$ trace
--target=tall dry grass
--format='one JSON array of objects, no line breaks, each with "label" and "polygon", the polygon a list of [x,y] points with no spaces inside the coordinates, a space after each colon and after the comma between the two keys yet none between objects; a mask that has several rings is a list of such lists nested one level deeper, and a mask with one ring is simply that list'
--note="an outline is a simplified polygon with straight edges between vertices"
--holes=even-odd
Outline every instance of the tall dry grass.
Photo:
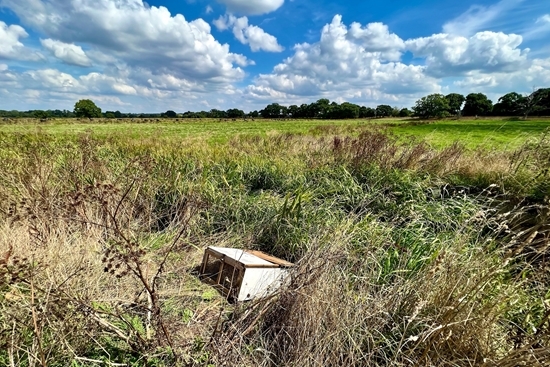
[{"label": "tall dry grass", "polygon": [[302,258],[287,285],[277,296],[237,308],[212,347],[217,365],[280,366],[485,366],[550,365],[550,303],[548,289],[547,277],[543,274],[531,274],[530,264],[510,255],[506,248],[494,249],[494,232],[480,235],[480,227],[497,225],[503,228],[510,223],[487,210],[457,224],[455,236],[429,250],[423,257],[414,252],[419,249],[400,248],[396,264],[389,266],[387,259],[393,245],[383,232],[372,231],[368,237],[373,242],[364,244],[359,251],[353,244],[354,229],[346,226],[337,233],[321,237],[307,255]]},{"label": "tall dry grass", "polygon": [[[335,136],[333,131],[313,137],[290,134],[235,138],[228,146],[210,147],[206,145],[108,139],[103,141],[89,134],[76,138],[58,138],[43,134],[1,135],[0,164],[0,364],[14,366],[77,365],[258,365],[307,366],[330,365],[449,365],[549,365],[548,221],[546,137],[513,154],[500,152],[469,152],[457,144],[439,152],[422,143],[404,144],[381,131],[363,131],[355,136]],[[232,305],[194,278],[203,248],[211,244],[261,249],[297,262],[297,270],[276,296],[248,304]]]}]

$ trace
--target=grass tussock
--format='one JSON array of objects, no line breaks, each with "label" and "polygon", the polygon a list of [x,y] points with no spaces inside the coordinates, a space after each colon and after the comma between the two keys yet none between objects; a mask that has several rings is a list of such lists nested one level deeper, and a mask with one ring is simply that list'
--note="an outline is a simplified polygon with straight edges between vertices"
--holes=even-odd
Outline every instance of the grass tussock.
[{"label": "grass tussock", "polygon": [[[366,366],[407,366],[411,365],[444,366],[482,365],[487,366],[512,366],[524,364],[544,366],[550,363],[548,320],[548,301],[531,304],[535,300],[525,292],[518,293],[518,289],[531,285],[517,274],[513,280],[509,278],[514,271],[508,265],[509,258],[490,248],[490,238],[477,238],[474,228],[463,228],[458,236],[428,251],[425,257],[406,251],[396,256],[395,263],[388,262],[388,248],[383,251],[374,244],[359,251],[350,246],[354,233],[346,232],[328,238],[303,258],[288,284],[277,297],[261,301],[236,311],[225,332],[220,335],[213,347],[220,365],[301,366]],[[523,317],[536,315],[536,321]],[[514,269],[523,275],[523,270]]]},{"label": "grass tussock", "polygon": [[[384,131],[355,128],[342,135],[341,128],[319,128],[311,134],[276,134],[233,137],[229,144],[213,146],[197,140],[183,142],[148,139],[99,138],[90,133],[61,137],[40,133],[0,135],[0,364],[13,366],[164,365],[290,366],[375,365],[492,366],[549,365],[550,317],[548,165],[549,142],[546,135],[514,152],[469,150],[457,143],[439,151],[422,142],[405,143]],[[295,271],[277,295],[250,303],[233,305],[195,278],[204,247],[211,244],[262,250],[298,263]]]}]

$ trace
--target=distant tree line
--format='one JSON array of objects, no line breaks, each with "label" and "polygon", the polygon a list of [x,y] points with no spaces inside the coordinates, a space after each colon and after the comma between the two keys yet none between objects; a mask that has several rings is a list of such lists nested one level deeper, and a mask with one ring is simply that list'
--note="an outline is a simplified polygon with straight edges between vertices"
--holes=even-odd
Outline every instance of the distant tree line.
[{"label": "distant tree line", "polygon": [[368,107],[346,102],[339,104],[324,98],[310,104],[306,104],[285,106],[278,103],[271,103],[261,110],[246,113],[242,110],[234,108],[226,111],[215,109],[197,112],[188,111],[179,115],[172,111],[165,112],[159,117],[204,118],[231,119],[242,118],[258,118],[283,119],[287,118],[300,119],[344,119],[367,118],[400,117],[441,118],[455,116],[522,116],[526,117],[530,115],[541,116],[550,116],[550,88],[541,88],[529,95],[524,96],[514,92],[509,93],[499,98],[495,105],[487,96],[481,93],[471,93],[466,96],[456,93],[446,95],[438,94],[432,94],[419,99],[411,109],[394,107],[385,104],[374,107]]},{"label": "distant tree line", "polygon": [[232,109],[225,111],[214,109],[209,111],[193,112],[189,111],[182,114],[181,118],[243,118],[247,117],[254,118],[258,117],[276,119],[288,118],[299,119],[303,118],[332,119],[374,118],[395,117],[443,118],[453,116],[527,116],[531,115],[540,116],[550,116],[550,88],[541,88],[529,95],[524,96],[514,92],[509,93],[499,98],[495,105],[487,96],[481,93],[471,93],[466,96],[456,93],[446,95],[438,94],[432,94],[418,100],[412,109],[393,107],[389,105],[379,105],[375,107],[368,107],[346,102],[339,104],[326,99],[320,99],[314,103],[306,104],[285,106],[278,103],[271,103],[261,110],[248,113],[238,109]]},{"label": "distant tree line", "polygon": [[188,111],[180,115],[183,118],[214,118],[225,119],[248,118],[312,118],[343,119],[385,117],[396,116],[407,117],[411,115],[411,111],[406,108],[401,109],[387,105],[381,105],[375,108],[366,107],[347,102],[340,104],[333,102],[332,103],[327,99],[321,99],[308,105],[307,104],[286,106],[275,103],[270,104],[260,111],[252,111],[246,114],[243,110],[237,109],[230,109],[226,111],[215,109],[208,111],[193,112]]},{"label": "distant tree line", "polygon": [[392,107],[388,105],[379,105],[375,108],[362,106],[347,102],[340,104],[325,99],[321,99],[311,104],[293,105],[287,107],[276,103],[270,104],[260,111],[251,113],[266,118],[312,118],[335,119],[396,117],[442,118],[453,116],[522,116],[526,117],[530,115],[541,116],[550,116],[550,88],[542,88],[525,97],[513,91],[499,98],[495,105],[484,93],[471,93],[466,96],[456,93],[446,95],[438,94],[433,94],[420,98],[412,109]]},{"label": "distant tree line", "polygon": [[62,110],[31,110],[27,111],[7,110],[0,110],[0,118],[66,118],[75,117],[74,111]]},{"label": "distant tree line", "polygon": [[111,111],[101,112],[100,115],[94,114],[90,117],[85,113],[79,117],[74,111],[64,110],[30,110],[26,111],[8,110],[0,110],[0,118],[38,118],[42,119],[53,118],[63,118],[86,117],[122,118],[159,118],[164,117],[162,113],[153,113],[149,114],[139,113],[122,113],[119,111]]},{"label": "distant tree line", "polygon": [[310,118],[333,119],[375,118],[376,117],[407,117],[411,115],[411,111],[406,108],[402,109],[388,105],[380,105],[375,108],[362,106],[348,102],[341,103],[331,102],[327,99],[321,99],[310,104],[292,105],[287,107],[276,103],[272,103],[256,114],[264,118]]},{"label": "distant tree line", "polygon": [[288,118],[299,119],[303,118],[314,119],[344,119],[367,118],[400,117],[439,118],[454,116],[550,116],[550,88],[541,88],[528,95],[524,95],[514,92],[508,93],[499,98],[495,105],[484,93],[471,93],[466,96],[456,93],[444,94],[431,94],[418,100],[411,109],[394,107],[387,105],[379,105],[375,107],[368,107],[346,102],[339,104],[324,98],[310,104],[306,104],[285,106],[278,103],[271,103],[261,110],[247,113],[234,107],[225,111],[216,109],[208,111],[193,112],[189,111],[179,114],[172,110],[161,113],[122,113],[118,111],[102,111],[94,102],[88,99],[81,100],[76,103],[73,111],[63,110],[48,110],[10,111],[0,110],[0,118],[69,118],[73,117],[88,118],[97,118],[101,117],[114,119],[131,118],[215,118],[219,119],[262,118],[281,119]]},{"label": "distant tree line", "polygon": [[432,94],[418,100],[412,109],[414,116],[427,118],[434,117],[446,117],[459,115],[468,116],[519,116],[528,117],[529,115],[542,116],[550,116],[550,88],[541,88],[528,95],[524,96],[514,92],[509,93],[499,98],[497,103],[495,104],[482,93],[472,93],[464,97],[463,95],[452,93],[445,96],[441,94]]}]

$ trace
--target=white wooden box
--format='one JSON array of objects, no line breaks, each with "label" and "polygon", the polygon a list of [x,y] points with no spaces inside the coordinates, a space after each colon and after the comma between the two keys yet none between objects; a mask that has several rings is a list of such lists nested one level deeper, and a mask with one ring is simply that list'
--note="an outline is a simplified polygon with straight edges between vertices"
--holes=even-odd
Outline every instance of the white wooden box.
[{"label": "white wooden box", "polygon": [[226,297],[239,301],[244,301],[267,296],[279,288],[293,264],[284,260],[274,257],[259,251],[235,249],[209,246],[205,251],[200,272],[201,278],[217,287]]}]

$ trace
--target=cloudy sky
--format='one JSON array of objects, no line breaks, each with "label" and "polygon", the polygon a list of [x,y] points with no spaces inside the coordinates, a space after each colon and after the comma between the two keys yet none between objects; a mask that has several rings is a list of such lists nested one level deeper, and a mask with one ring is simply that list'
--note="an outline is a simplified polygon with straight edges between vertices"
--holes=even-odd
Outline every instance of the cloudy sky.
[{"label": "cloudy sky", "polygon": [[550,0],[465,0],[459,1],[417,0],[369,1],[345,0],[124,0],[0,0],[0,109],[72,109],[77,99],[90,98],[104,110],[135,112],[161,112],[170,109],[180,112],[238,107],[246,111],[263,108],[268,103],[294,104],[309,103],[321,98],[370,106],[385,104],[408,108],[420,97],[432,93],[457,93],[483,92],[494,100],[511,90],[526,94],[536,87],[550,87]]}]

